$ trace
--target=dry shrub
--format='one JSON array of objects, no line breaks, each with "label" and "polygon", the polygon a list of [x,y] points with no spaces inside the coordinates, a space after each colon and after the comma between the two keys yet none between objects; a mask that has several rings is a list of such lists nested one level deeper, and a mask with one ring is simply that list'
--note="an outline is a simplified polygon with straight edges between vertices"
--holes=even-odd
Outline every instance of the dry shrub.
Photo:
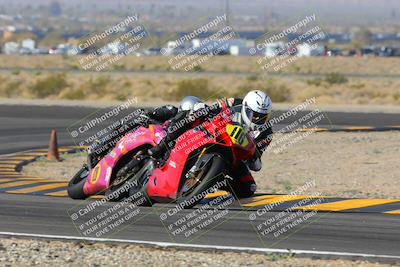
[{"label": "dry shrub", "polygon": [[60,94],[60,98],[64,99],[73,100],[81,100],[86,98],[87,94],[83,88],[81,86],[80,88],[68,90],[65,90]]},{"label": "dry shrub", "polygon": [[208,79],[185,79],[177,82],[176,87],[177,88],[165,94],[164,99],[169,100],[180,100],[184,97],[190,95],[196,96],[202,99],[207,100],[211,98],[218,98],[223,96],[224,92],[218,89],[211,90]]},{"label": "dry shrub", "polygon": [[343,84],[348,82],[348,80],[343,74],[337,73],[330,73],[326,75],[324,80],[329,84],[331,85],[334,84]]},{"label": "dry shrub", "polygon": [[41,79],[37,80],[29,89],[30,92],[35,96],[39,98],[44,98],[50,96],[57,95],[65,88],[69,85],[67,81],[66,76],[65,74],[53,74]]},{"label": "dry shrub", "polygon": [[290,101],[291,97],[291,93],[290,91],[285,84],[278,84],[274,81],[272,80],[268,80],[265,82],[259,82],[255,84],[248,84],[240,86],[237,91],[233,94],[236,97],[242,97],[248,92],[252,90],[260,90],[266,92],[269,96],[273,102],[286,102]]}]

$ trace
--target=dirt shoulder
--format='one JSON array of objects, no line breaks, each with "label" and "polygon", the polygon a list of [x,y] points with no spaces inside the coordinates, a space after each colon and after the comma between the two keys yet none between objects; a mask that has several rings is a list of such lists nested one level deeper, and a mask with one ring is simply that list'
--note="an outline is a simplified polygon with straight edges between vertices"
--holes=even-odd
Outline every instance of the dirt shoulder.
[{"label": "dirt shoulder", "polygon": [[374,263],[363,261],[337,260],[331,260],[300,258],[289,257],[284,255],[274,254],[258,254],[223,252],[214,252],[186,251],[169,248],[154,248],[135,245],[114,245],[98,243],[90,244],[79,242],[74,242],[20,239],[10,238],[0,238],[0,265],[5,266],[52,266],[57,265],[62,266],[66,265],[71,266],[172,266],[226,266],[228,262],[230,266],[285,266],[289,267],[302,266],[330,266],[334,267],[355,266],[369,267],[376,266],[392,266],[385,264]]},{"label": "dirt shoulder", "polygon": [[[280,146],[270,147],[263,157],[263,170],[255,175],[260,190],[268,192],[287,193],[300,187],[306,183],[315,180],[315,186],[309,191],[322,193],[322,195],[348,197],[400,198],[400,193],[398,193],[400,172],[398,165],[400,150],[399,146],[396,146],[400,137],[400,132],[391,132],[347,133],[315,133],[306,137],[301,141],[290,146],[281,152],[276,153]],[[273,138],[277,141],[281,137],[277,135]]]},{"label": "dirt shoulder", "polygon": [[[259,192],[276,193],[289,193],[311,181],[315,181],[315,185],[307,193],[319,193],[323,195],[340,197],[393,198],[400,198],[400,193],[398,189],[400,185],[400,171],[398,167],[400,151],[400,147],[396,145],[400,139],[400,132],[391,132],[349,133],[314,133],[281,151],[279,146],[272,146],[263,154],[263,169],[257,173],[253,173],[257,183]],[[86,160],[84,153],[83,154],[65,155],[62,162],[48,162],[43,159],[25,166],[23,170],[23,174],[54,179],[62,179],[69,180]],[[275,142],[284,136],[274,136]]]}]

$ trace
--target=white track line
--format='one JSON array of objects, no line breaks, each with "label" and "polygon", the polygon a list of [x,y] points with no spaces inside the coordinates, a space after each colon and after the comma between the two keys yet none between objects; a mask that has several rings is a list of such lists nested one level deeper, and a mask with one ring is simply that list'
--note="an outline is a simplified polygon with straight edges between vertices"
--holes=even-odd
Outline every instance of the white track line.
[{"label": "white track line", "polygon": [[247,252],[281,253],[304,254],[334,256],[360,257],[371,258],[400,259],[400,256],[388,255],[381,255],[358,253],[336,252],[327,251],[305,250],[297,250],[265,248],[244,247],[230,246],[207,245],[193,244],[176,243],[168,242],[146,241],[136,240],[114,239],[104,238],[96,238],[73,236],[56,235],[36,234],[26,233],[4,232],[0,232],[0,236],[7,236],[28,237],[43,238],[65,240],[92,241],[90,242],[114,242],[118,243],[141,244],[157,246],[162,247],[176,247],[196,249],[204,249],[208,250],[211,249],[228,251]]}]

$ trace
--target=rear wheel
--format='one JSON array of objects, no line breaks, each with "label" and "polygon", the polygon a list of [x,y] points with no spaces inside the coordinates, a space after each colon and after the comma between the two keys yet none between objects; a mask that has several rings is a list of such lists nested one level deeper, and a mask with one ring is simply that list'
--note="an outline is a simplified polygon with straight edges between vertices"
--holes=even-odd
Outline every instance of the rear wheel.
[{"label": "rear wheel", "polygon": [[149,170],[145,167],[149,165],[149,160],[147,156],[138,155],[138,157],[133,159],[117,172],[115,179],[112,180],[109,187],[105,193],[105,195],[108,201],[119,201],[131,195],[130,193],[131,189],[136,190],[137,187],[139,190],[144,183],[145,182],[140,180],[144,176],[143,173]]},{"label": "rear wheel", "polygon": [[128,163],[126,167],[121,168],[117,174],[116,173],[116,178],[112,181],[108,189],[106,190],[105,195],[108,201],[119,201],[129,196],[129,189],[125,190],[121,190],[121,186],[122,188],[126,183],[127,182],[131,180],[136,176],[136,172],[140,169],[141,165],[141,162],[135,159],[132,160],[132,161]]},{"label": "rear wheel", "polygon": [[67,191],[70,198],[75,199],[85,199],[86,197],[83,190],[84,185],[89,172],[88,166],[85,163],[82,168],[78,171],[70,181],[68,185]]},{"label": "rear wheel", "polygon": [[133,203],[138,206],[144,206],[151,207],[153,204],[148,195],[147,190],[147,181],[144,185],[139,188],[133,188],[133,187],[129,189],[129,196],[132,197],[133,197],[132,202]]},{"label": "rear wheel", "polygon": [[179,197],[177,201],[178,204],[184,204],[182,208],[191,208],[196,205],[204,198],[206,191],[213,187],[218,182],[223,180],[224,178],[223,170],[225,169],[225,162],[219,155],[215,155],[212,159],[199,174],[195,177],[187,179],[181,188],[178,194]]}]

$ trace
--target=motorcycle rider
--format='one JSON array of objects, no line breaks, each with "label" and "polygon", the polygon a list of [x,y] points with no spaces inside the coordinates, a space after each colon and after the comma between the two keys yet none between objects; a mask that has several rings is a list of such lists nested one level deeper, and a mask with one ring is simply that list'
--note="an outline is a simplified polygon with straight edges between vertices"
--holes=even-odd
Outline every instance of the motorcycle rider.
[{"label": "motorcycle rider", "polygon": [[148,113],[148,117],[153,120],[157,121],[161,123],[165,123],[172,119],[179,114],[183,113],[184,114],[192,110],[198,105],[202,103],[202,102],[198,97],[194,96],[185,96],[181,101],[178,108],[172,105],[166,105],[159,107],[154,108],[151,112]]},{"label": "motorcycle rider", "polygon": [[213,117],[220,113],[223,108],[236,108],[236,113],[232,115],[237,119],[239,124],[246,125],[251,131],[256,143],[256,152],[252,160],[243,164],[235,175],[237,179],[233,179],[234,183],[231,183],[231,187],[238,198],[248,197],[254,194],[256,190],[256,184],[249,170],[258,171],[262,168],[261,156],[272,140],[272,128],[267,124],[272,110],[272,102],[267,94],[259,90],[255,90],[247,93],[243,99],[237,98],[220,99],[211,106],[206,106],[202,103],[197,105],[202,107],[196,109],[196,104],[193,110],[179,114],[172,119],[167,128],[167,133],[163,140],[154,148],[149,149],[148,154],[154,158],[160,158],[161,155],[164,155],[164,162],[168,155],[167,151],[174,146],[174,141],[181,135],[188,130],[194,128],[204,121]]},{"label": "motorcycle rider", "polygon": [[152,121],[151,123],[164,124],[166,128],[170,121],[170,120],[179,115],[179,117],[186,116],[186,113],[193,109],[194,109],[195,105],[198,105],[202,103],[200,99],[194,96],[185,96],[181,101],[178,108],[174,106],[169,104],[157,107],[147,112],[141,108],[139,111],[139,116],[133,120],[126,122],[122,123],[118,130],[118,134],[111,139],[106,140],[102,139],[96,141],[89,147],[88,152],[88,166],[92,166],[95,162],[95,158],[99,159],[109,152],[115,145],[117,141],[128,133],[138,128],[139,126],[146,125]]}]

